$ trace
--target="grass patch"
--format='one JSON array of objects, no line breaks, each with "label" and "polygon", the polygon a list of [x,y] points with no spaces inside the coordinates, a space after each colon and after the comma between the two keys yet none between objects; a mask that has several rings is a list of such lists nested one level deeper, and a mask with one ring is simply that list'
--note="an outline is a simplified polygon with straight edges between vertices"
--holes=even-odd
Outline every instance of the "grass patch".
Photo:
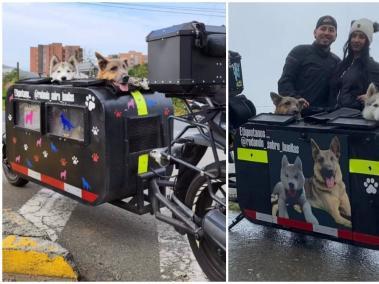
[{"label": "grass patch", "polygon": [[238,203],[232,202],[229,201],[229,206],[228,206],[230,211],[235,211],[239,212],[241,211],[239,206]]}]

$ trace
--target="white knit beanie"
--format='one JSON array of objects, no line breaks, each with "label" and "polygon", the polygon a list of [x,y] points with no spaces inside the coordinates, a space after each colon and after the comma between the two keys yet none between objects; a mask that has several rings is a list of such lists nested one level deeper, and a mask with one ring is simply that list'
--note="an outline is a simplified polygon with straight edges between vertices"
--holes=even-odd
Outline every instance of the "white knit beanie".
[{"label": "white knit beanie", "polygon": [[361,19],[353,21],[351,25],[350,34],[356,31],[359,31],[365,34],[367,37],[369,41],[369,43],[371,43],[373,39],[373,33],[378,31],[379,29],[379,24],[375,22],[375,23],[368,19],[364,18]]}]

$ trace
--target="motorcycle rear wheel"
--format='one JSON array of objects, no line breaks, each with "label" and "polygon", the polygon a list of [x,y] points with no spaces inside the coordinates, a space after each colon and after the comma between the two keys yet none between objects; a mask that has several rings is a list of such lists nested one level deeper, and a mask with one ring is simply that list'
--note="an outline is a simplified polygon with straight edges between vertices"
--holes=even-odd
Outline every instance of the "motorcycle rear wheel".
[{"label": "motorcycle rear wheel", "polygon": [[[192,250],[200,266],[204,272],[211,281],[226,281],[226,252],[215,243],[205,238],[198,240],[192,235],[188,235],[188,239]],[[194,178],[190,185],[186,195],[185,203],[196,215],[200,220],[210,210],[214,209],[216,205],[219,206],[211,197],[208,191],[207,178],[199,173]],[[221,162],[221,169],[219,178],[212,180],[212,186],[216,195],[226,201],[226,177],[225,162]],[[204,170],[213,174],[217,174],[218,170],[216,164],[210,164]],[[222,209],[223,213],[225,214],[225,208]]]}]

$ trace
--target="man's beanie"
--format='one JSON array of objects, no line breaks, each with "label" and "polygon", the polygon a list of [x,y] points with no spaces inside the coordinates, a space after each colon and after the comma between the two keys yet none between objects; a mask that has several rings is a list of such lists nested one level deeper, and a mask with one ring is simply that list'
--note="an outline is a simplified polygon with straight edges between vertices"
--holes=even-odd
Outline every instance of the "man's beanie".
[{"label": "man's beanie", "polygon": [[373,38],[373,33],[379,31],[379,24],[375,22],[375,23],[365,18],[363,18],[358,20],[352,21],[350,32],[350,34],[356,31],[359,31],[365,34],[367,37],[370,43],[372,42]]},{"label": "man's beanie", "polygon": [[336,20],[331,16],[328,15],[324,16],[323,16],[318,19],[320,20],[318,20],[316,25],[316,29],[321,26],[324,25],[330,25],[335,27],[336,30],[337,28],[337,24]]}]

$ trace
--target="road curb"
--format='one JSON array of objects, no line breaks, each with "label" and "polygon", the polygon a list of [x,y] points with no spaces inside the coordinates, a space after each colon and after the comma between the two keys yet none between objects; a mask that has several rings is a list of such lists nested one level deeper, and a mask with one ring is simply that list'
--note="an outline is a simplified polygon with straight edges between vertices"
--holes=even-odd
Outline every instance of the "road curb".
[{"label": "road curb", "polygon": [[61,278],[76,280],[78,279],[78,273],[72,260],[71,254],[65,249],[57,243],[44,239],[32,237],[27,237],[12,235],[7,235],[3,240],[3,272],[8,273],[23,274],[27,275],[42,276]]}]

